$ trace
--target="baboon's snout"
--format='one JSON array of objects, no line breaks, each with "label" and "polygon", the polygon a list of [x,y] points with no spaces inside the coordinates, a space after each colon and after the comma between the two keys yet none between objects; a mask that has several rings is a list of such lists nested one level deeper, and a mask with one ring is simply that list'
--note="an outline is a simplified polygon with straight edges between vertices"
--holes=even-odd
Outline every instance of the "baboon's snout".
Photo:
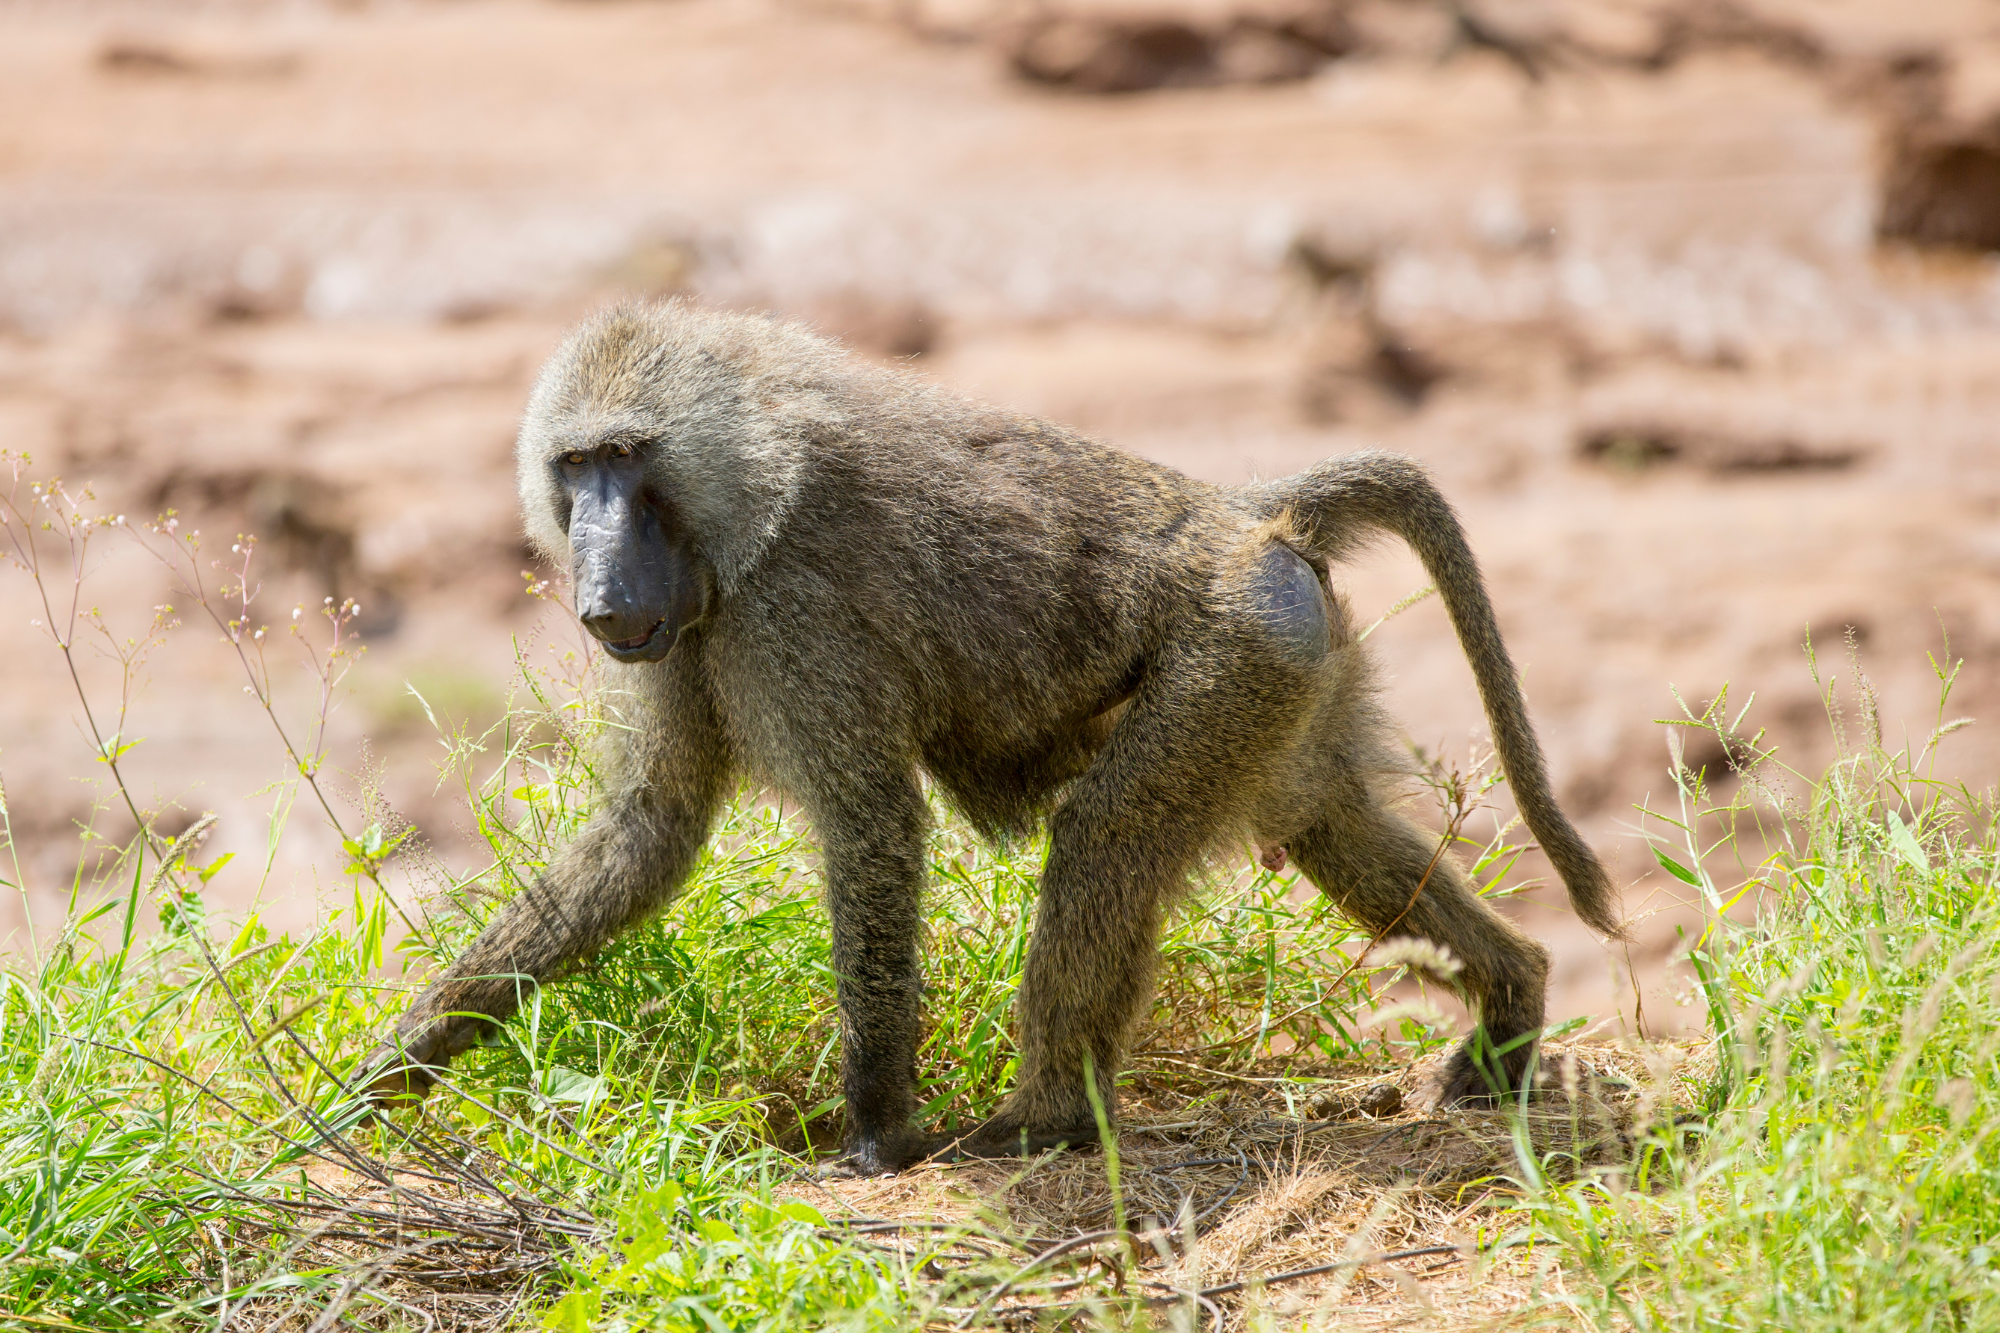
[{"label": "baboon's snout", "polygon": [[599,556],[580,560],[576,584],[578,617],[593,636],[616,650],[635,651],[643,648],[665,618],[663,607],[649,607],[627,580]]},{"label": "baboon's snout", "polygon": [[576,614],[589,632],[618,660],[657,661],[671,649],[681,627],[700,615],[700,586],[684,543],[676,539],[658,509],[636,494],[613,485],[581,487],[574,498],[569,533],[573,557]]},{"label": "baboon's snout", "polygon": [[638,566],[644,563],[638,512],[626,497],[615,493],[583,494],[573,509],[570,531],[576,614],[592,635],[617,650],[641,649],[665,616],[664,605],[650,605]]}]

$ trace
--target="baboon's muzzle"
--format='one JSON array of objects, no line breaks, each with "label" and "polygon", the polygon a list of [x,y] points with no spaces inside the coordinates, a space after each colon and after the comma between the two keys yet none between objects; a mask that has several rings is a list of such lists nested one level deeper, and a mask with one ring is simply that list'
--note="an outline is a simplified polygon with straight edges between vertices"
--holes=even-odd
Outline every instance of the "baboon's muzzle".
[{"label": "baboon's muzzle", "polygon": [[678,534],[669,512],[643,494],[642,478],[619,475],[611,468],[598,468],[580,480],[572,491],[569,536],[572,550],[576,614],[589,631],[617,661],[660,661],[671,651],[681,629],[701,616],[701,587],[691,550]]}]

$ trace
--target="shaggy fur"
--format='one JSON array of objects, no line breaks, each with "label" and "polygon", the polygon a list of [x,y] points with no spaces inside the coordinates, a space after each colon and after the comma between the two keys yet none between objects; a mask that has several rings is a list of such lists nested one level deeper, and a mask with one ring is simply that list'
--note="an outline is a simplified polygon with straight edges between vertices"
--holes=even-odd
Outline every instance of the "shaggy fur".
[{"label": "shaggy fur", "polygon": [[1614,892],[1601,866],[1557,807],[1480,575],[1452,510],[1410,459],[1354,453],[1288,479],[1235,489],[1204,484],[1053,425],[961,399],[912,375],[871,366],[796,325],[676,304],[614,308],[577,329],[542,373],[519,436],[519,483],[530,535],[552,560],[569,564],[568,503],[555,459],[612,437],[642,440],[647,493],[685,533],[707,589],[703,612],[660,663],[604,667],[613,727],[600,810],[539,883],[519,896],[417,1001],[377,1060],[380,1091],[413,1086],[517,1005],[522,991],[669,902],[699,852],[725,794],[745,775],[794,795],[811,815],[823,846],[843,1031],[849,1167],[893,1171],[938,1147],[912,1125],[921,974],[919,948],[926,776],[984,833],[1021,830],[1047,819],[1052,837],[1018,1009],[1020,1081],[994,1118],[955,1145],[958,1151],[1001,1154],[1096,1138],[1084,1069],[1094,1069],[1105,1106],[1151,984],[1161,909],[1206,855],[1247,837],[1290,854],[1362,927],[1438,941],[1465,965],[1455,980],[1482,1024],[1445,1072],[1436,1095],[1451,1102],[1517,1085],[1543,1020],[1548,954],[1477,898],[1446,860],[1403,915],[1437,845],[1388,806],[1402,768],[1387,746],[1371,670],[1326,567],[1380,531],[1405,537],[1437,582],[1475,674],[1519,808],[1590,925],[1617,935]]}]

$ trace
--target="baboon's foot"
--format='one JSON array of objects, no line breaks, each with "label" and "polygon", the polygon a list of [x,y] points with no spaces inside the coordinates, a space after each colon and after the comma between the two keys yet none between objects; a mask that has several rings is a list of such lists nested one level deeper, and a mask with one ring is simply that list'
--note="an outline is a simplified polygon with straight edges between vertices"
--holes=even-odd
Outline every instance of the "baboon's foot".
[{"label": "baboon's foot", "polygon": [[815,1174],[823,1179],[854,1179],[893,1175],[930,1157],[933,1144],[928,1137],[912,1130],[894,1135],[861,1135],[840,1153],[815,1167]]},{"label": "baboon's foot", "polygon": [[995,1117],[974,1128],[957,1135],[942,1135],[934,1141],[931,1154],[936,1161],[951,1161],[964,1159],[1026,1157],[1052,1150],[1093,1147],[1100,1143],[1100,1133],[1094,1121],[1058,1127],[1038,1127],[1025,1125],[1009,1117]]},{"label": "baboon's foot", "polygon": [[1438,1111],[1459,1107],[1492,1106],[1518,1096],[1534,1053],[1533,1043],[1525,1042],[1502,1055],[1495,1055],[1493,1039],[1478,1031],[1456,1047],[1445,1063],[1426,1082],[1412,1100],[1420,1110]]}]

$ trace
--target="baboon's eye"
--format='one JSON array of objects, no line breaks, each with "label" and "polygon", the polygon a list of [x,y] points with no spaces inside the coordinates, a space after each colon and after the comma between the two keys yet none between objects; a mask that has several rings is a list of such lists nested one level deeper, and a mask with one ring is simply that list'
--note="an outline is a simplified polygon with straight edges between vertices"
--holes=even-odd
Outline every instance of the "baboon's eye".
[{"label": "baboon's eye", "polygon": [[609,447],[611,454],[615,457],[626,457],[634,453],[634,447],[629,442],[613,442]]},{"label": "baboon's eye", "polygon": [[587,460],[587,454],[580,450],[571,450],[563,455],[563,462],[572,466],[582,466]]}]

